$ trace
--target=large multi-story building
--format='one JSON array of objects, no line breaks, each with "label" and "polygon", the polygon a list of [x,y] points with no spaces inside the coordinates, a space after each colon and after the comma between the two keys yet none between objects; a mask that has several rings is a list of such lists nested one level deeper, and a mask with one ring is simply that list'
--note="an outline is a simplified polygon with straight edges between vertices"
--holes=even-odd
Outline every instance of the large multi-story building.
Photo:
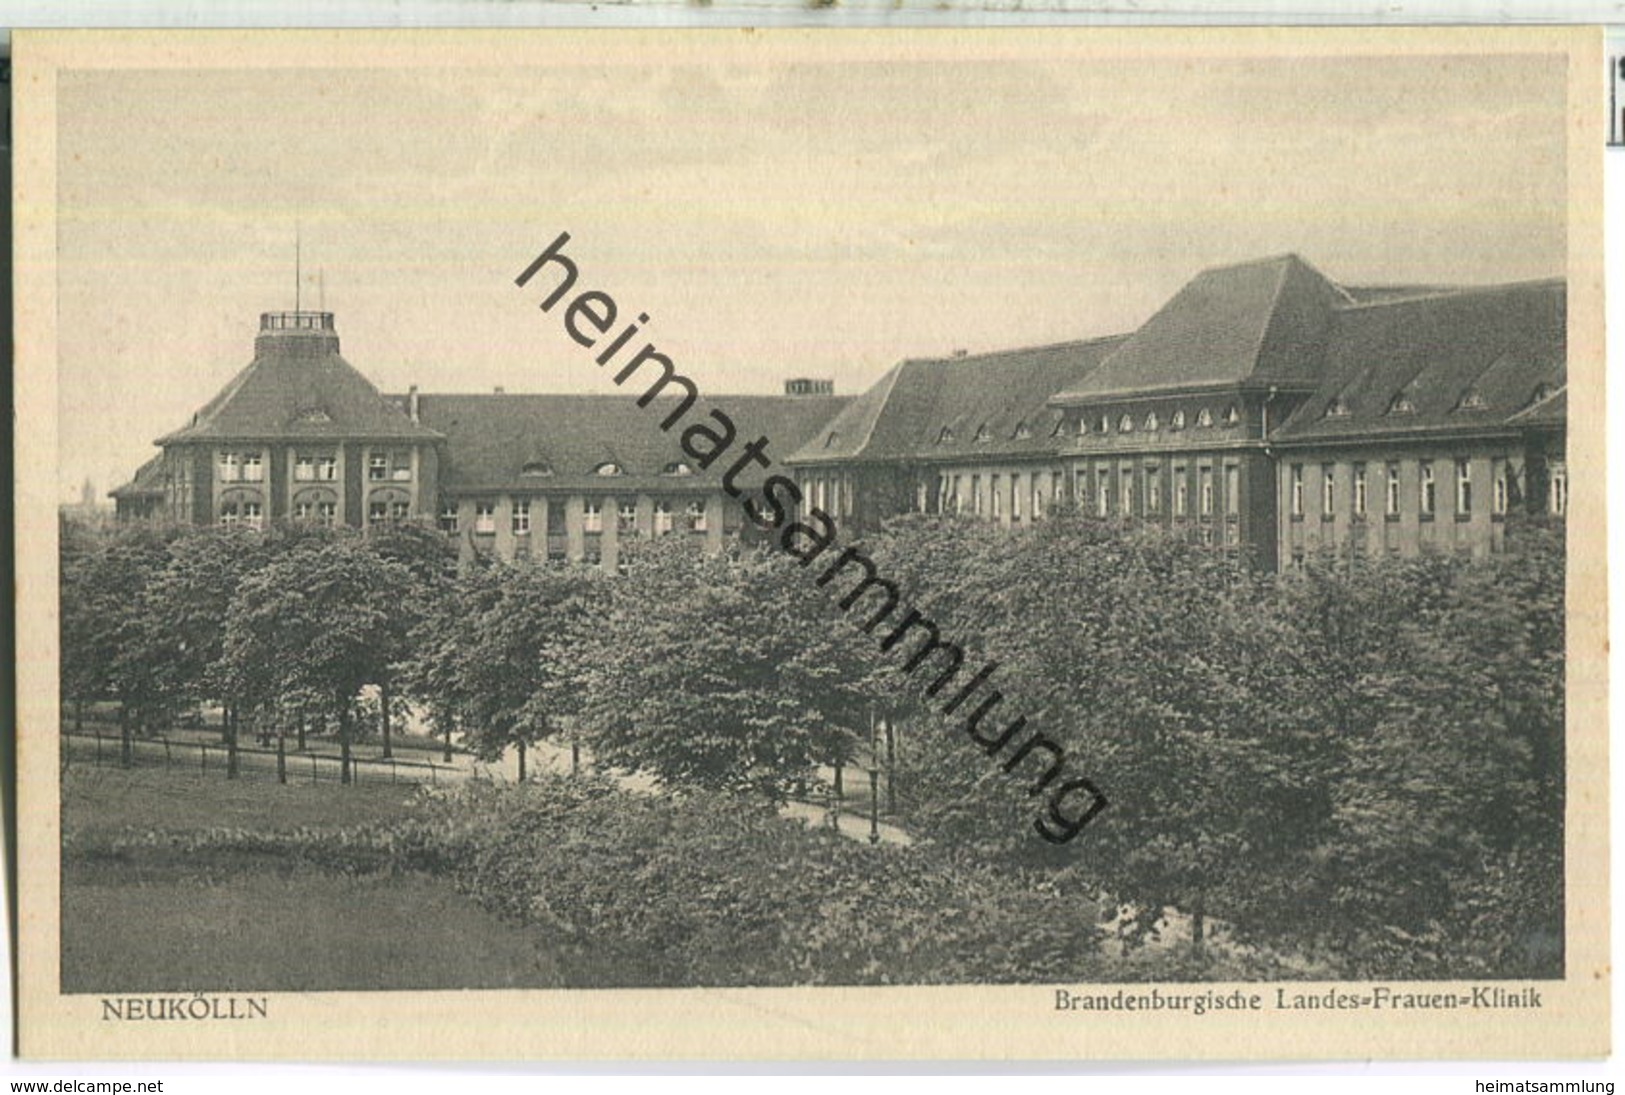
[{"label": "large multi-story building", "polygon": [[861,525],[904,510],[969,514],[1010,526],[1043,518],[1045,506],[1064,499],[1097,519],[1158,526],[1249,554],[1266,566],[1290,566],[1317,552],[1412,555],[1432,549],[1487,555],[1504,547],[1504,518],[1515,512],[1563,513],[1568,498],[1565,463],[1566,293],[1561,280],[1479,288],[1339,286],[1291,255],[1203,271],[1135,332],[1093,341],[900,364],[786,461],[799,471],[808,498],[827,499]]},{"label": "large multi-story building", "polygon": [[[783,396],[715,397],[746,432],[770,438],[800,483],[803,499],[858,533],[900,512],[955,513],[1020,528],[1067,504],[1103,520],[1160,526],[1274,566],[1291,566],[1316,553],[1403,555],[1438,550],[1487,555],[1505,547],[1505,519],[1516,512],[1565,512],[1566,289],[1560,280],[1487,287],[1342,287],[1291,255],[1203,271],[1134,332],[1025,349],[900,362],[858,398],[835,397],[827,381],[790,380]],[[432,519],[472,552],[624,567],[639,540],[669,534],[701,537],[710,547],[750,528],[722,488],[720,466],[699,469],[633,396],[381,394],[340,356],[331,313],[265,313],[251,364],[182,428],[157,441],[163,451],[114,494],[121,518],[160,518],[192,524],[307,520],[358,525],[408,518]],[[735,484],[750,489],[754,465]]]}]

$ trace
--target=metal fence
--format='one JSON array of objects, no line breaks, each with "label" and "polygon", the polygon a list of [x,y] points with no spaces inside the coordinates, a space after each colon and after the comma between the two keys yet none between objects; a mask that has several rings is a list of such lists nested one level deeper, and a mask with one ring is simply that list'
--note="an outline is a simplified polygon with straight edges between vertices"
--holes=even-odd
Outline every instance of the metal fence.
[{"label": "metal fence", "polygon": [[[279,755],[278,750],[238,745],[236,749],[239,774],[246,777],[280,779],[286,782],[341,782],[342,760],[338,754],[290,751]],[[130,764],[145,767],[189,768],[204,775],[228,773],[230,747],[225,744],[156,737],[132,737]],[[352,756],[350,763],[353,783],[436,783],[451,780],[465,773],[452,766],[424,761]],[[78,763],[117,767],[123,763],[121,736],[89,731],[63,731],[61,756],[64,769]]]}]

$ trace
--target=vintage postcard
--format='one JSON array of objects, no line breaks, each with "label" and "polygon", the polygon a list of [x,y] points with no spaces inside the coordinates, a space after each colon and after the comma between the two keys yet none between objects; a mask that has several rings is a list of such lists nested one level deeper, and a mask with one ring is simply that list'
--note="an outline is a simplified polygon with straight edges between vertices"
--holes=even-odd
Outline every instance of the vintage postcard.
[{"label": "vintage postcard", "polygon": [[64,1059],[1586,1058],[1609,1052],[1601,180],[1606,84],[1600,31],[1475,31],[16,33],[21,1053]]}]

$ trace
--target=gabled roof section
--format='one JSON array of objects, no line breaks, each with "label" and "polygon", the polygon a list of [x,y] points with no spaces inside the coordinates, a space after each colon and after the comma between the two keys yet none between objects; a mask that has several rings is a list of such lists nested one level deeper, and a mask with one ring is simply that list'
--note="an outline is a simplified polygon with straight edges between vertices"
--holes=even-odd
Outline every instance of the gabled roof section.
[{"label": "gabled roof section", "polygon": [[157,444],[217,440],[346,439],[369,440],[435,440],[438,435],[411,420],[397,405],[385,399],[371,383],[339,355],[337,336],[292,330],[261,334],[256,341],[255,359],[194,415],[190,424],[161,438]]},{"label": "gabled roof section", "polygon": [[[937,461],[966,457],[1038,455],[1057,451],[1061,443],[1052,436],[1061,412],[1047,405],[1052,394],[1087,377],[1123,339],[1116,337],[957,357],[906,360],[896,365],[813,441],[787,458],[793,464],[905,459]],[[824,445],[829,432],[837,434],[833,444]]]},{"label": "gabled roof section", "polygon": [[1054,401],[1060,405],[1075,405],[1095,400],[1219,386],[1313,385],[1324,339],[1336,307],[1353,303],[1353,298],[1296,255],[1292,254],[1210,269],[1198,274],[1083,381],[1060,392]]},{"label": "gabled roof section", "polygon": [[[775,461],[813,439],[852,402],[850,397],[721,395],[696,403],[668,433],[659,425],[679,403],[662,397],[641,408],[630,395],[488,394],[462,395],[419,395],[420,421],[448,439],[440,472],[443,489],[458,492],[578,489],[605,493],[714,491],[748,442],[762,435],[769,439],[768,458]],[[710,407],[725,413],[738,429],[736,441],[707,469],[681,448],[681,435],[688,426],[705,421]],[[747,489],[762,481],[765,471],[753,462],[734,481]],[[616,464],[622,474],[600,475],[600,467]]]},{"label": "gabled roof section", "polygon": [[1566,383],[1566,285],[1560,280],[1449,291],[1433,295],[1353,307],[1341,311],[1327,345],[1325,380],[1274,433],[1279,441],[1480,431],[1508,427],[1522,412],[1560,414],[1566,405],[1552,398]]},{"label": "gabled roof section", "polygon": [[109,497],[115,498],[157,496],[164,494],[163,470],[164,464],[164,454],[160,452],[145,463],[138,469],[130,481],[110,491]]}]

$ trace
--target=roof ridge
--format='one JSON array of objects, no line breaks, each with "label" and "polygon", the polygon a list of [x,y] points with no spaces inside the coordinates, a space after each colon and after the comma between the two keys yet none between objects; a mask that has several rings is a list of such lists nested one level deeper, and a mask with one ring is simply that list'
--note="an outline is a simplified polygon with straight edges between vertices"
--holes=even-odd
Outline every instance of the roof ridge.
[{"label": "roof ridge", "polygon": [[1078,339],[1070,339],[980,352],[972,354],[922,357],[904,357],[898,364],[951,364],[1065,348],[1081,348],[1130,337],[1133,331]]},{"label": "roof ridge", "polygon": [[[1413,304],[1455,297],[1465,297],[1546,286],[1562,286],[1566,288],[1567,276],[1559,275],[1550,277],[1484,285],[1449,286],[1423,289],[1417,293],[1390,299],[1355,302],[1337,307],[1338,312],[1346,312]],[[1375,285],[1355,287],[1375,291],[1381,291],[1388,287]]]}]

